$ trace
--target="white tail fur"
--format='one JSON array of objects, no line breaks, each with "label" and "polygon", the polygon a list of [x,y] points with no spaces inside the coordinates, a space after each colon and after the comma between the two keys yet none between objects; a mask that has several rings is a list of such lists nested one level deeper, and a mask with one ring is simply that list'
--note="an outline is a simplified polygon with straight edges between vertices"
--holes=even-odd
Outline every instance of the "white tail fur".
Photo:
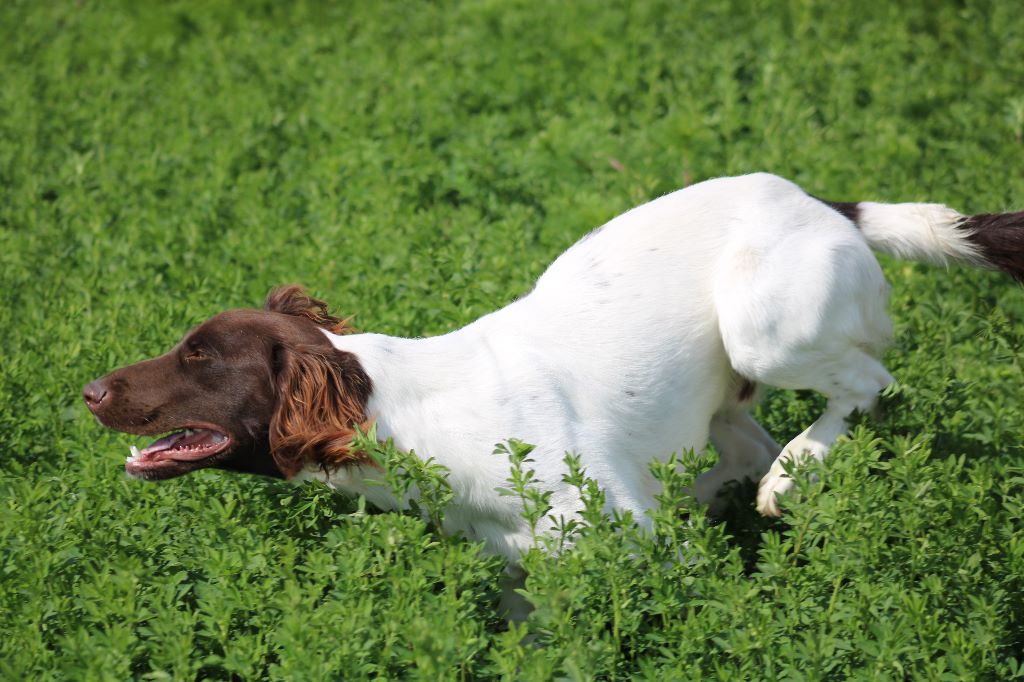
[{"label": "white tail fur", "polygon": [[871,202],[860,202],[857,206],[858,212],[856,223],[871,246],[878,250],[902,259],[918,260],[946,265],[949,261],[961,262],[985,267],[988,263],[981,250],[970,238],[970,233],[958,228],[966,218],[955,210],[941,204],[919,203],[886,204]]}]

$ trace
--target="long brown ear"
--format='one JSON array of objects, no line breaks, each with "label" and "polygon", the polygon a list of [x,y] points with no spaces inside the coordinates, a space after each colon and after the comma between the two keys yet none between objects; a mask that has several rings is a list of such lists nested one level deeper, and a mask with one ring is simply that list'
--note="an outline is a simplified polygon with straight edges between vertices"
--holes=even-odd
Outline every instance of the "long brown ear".
[{"label": "long brown ear", "polygon": [[343,320],[330,314],[326,302],[310,297],[301,286],[294,284],[280,286],[270,290],[264,304],[264,310],[307,318],[316,324],[336,334],[344,334],[353,331],[347,324],[347,320]]},{"label": "long brown ear", "polygon": [[271,420],[269,433],[272,456],[285,478],[291,478],[311,462],[327,471],[342,465],[360,463],[367,459],[362,452],[352,452],[350,445],[357,425],[367,428],[366,404],[372,388],[370,380],[354,355],[333,349],[309,346],[279,349],[278,394],[276,411]]}]

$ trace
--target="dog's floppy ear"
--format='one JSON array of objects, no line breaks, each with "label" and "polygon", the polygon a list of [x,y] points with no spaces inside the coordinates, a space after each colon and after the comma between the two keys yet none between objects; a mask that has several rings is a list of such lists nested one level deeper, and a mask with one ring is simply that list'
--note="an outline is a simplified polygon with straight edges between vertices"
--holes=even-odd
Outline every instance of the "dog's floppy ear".
[{"label": "dog's floppy ear", "polygon": [[352,452],[350,445],[357,426],[367,429],[366,405],[371,389],[370,379],[351,353],[317,347],[281,347],[275,350],[277,405],[271,421],[269,433],[272,457],[285,478],[291,478],[310,463],[316,464],[326,471],[342,465],[362,462],[367,457],[361,452]]},{"label": "dog's floppy ear", "polygon": [[293,284],[276,287],[270,290],[264,304],[264,310],[290,315],[304,317],[327,330],[337,334],[349,333],[353,330],[346,325],[348,321],[335,317],[329,313],[327,304],[320,300],[310,297],[301,286]]}]

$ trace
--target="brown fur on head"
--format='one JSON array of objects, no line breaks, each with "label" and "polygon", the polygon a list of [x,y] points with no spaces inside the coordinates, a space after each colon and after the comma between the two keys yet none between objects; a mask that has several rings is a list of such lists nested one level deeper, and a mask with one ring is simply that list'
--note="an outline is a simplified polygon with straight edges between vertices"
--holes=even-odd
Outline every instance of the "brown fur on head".
[{"label": "brown fur on head", "polygon": [[343,354],[336,351],[324,353],[322,349],[299,347],[284,355],[278,377],[278,403],[270,424],[270,444],[275,462],[285,476],[291,477],[311,461],[326,470],[365,459],[363,453],[352,452],[349,446],[355,434],[355,427],[360,426],[365,432],[367,425],[366,404],[371,388],[369,379],[351,354]]},{"label": "brown fur on head", "polygon": [[340,333],[350,332],[343,321],[329,314],[325,303],[308,296],[299,286],[291,285],[270,291],[263,310],[231,310],[215,316],[188,333],[168,354],[119,369],[84,387],[85,401],[101,423],[113,429],[147,436],[175,431],[127,461],[127,473],[146,479],[169,478],[202,468],[213,467],[289,478],[310,464],[327,469],[364,460],[348,448],[357,427],[367,424],[366,404],[373,387],[355,355],[336,349],[322,330]]},{"label": "brown fur on head", "polygon": [[320,300],[310,297],[299,284],[290,284],[277,287],[269,291],[264,304],[264,310],[295,316],[305,317],[315,324],[335,334],[346,334],[354,331],[346,325],[348,320],[335,317],[329,313],[327,304]]},{"label": "brown fur on head", "polygon": [[[296,347],[277,357],[278,397],[277,408],[271,420],[269,434],[271,451],[278,467],[288,479],[309,463],[314,463],[325,470],[363,459],[363,453],[352,453],[349,447],[357,426],[366,427],[365,407],[371,388],[369,379],[352,355],[319,346]],[[330,314],[326,302],[310,297],[300,285],[291,284],[271,289],[264,303],[264,310],[305,318],[334,334],[352,333],[346,321]]]}]

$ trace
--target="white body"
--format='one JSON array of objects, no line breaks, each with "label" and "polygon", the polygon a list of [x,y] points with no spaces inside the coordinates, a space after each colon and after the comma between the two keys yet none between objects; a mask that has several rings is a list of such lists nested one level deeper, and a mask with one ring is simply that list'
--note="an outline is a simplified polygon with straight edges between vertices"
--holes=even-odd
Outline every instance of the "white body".
[{"label": "white body", "polygon": [[[822,458],[855,408],[866,409],[891,378],[878,360],[891,332],[886,312],[887,287],[867,238],[885,248],[884,240],[933,259],[971,257],[951,226],[960,215],[950,209],[923,204],[886,205],[864,204],[868,238],[849,220],[787,181],[765,173],[702,182],[624,213],[570,248],[550,266],[531,293],[455,332],[435,338],[405,339],[373,334],[330,337],[337,348],[354,353],[374,383],[368,409],[379,436],[447,466],[456,499],[446,514],[446,526],[513,560],[533,542],[516,498],[499,495],[494,489],[508,485],[509,461],[492,453],[496,444],[513,437],[535,445],[532,467],[546,487],[554,491],[552,516],[572,517],[580,505],[575,491],[562,484],[565,452],[579,453],[587,474],[602,484],[610,508],[629,509],[642,524],[659,488],[649,471],[650,461],[688,448],[703,449],[711,438],[721,455],[720,463],[696,482],[696,497],[711,502],[722,483],[732,479],[762,479],[757,505],[763,513],[779,514],[776,496],[792,484],[780,468],[783,459],[808,455]],[[808,388],[826,393],[830,404],[822,417],[782,449],[746,413],[752,403],[749,382],[793,389]],[[369,467],[305,473],[386,509],[400,505],[382,487],[366,485]]]}]

